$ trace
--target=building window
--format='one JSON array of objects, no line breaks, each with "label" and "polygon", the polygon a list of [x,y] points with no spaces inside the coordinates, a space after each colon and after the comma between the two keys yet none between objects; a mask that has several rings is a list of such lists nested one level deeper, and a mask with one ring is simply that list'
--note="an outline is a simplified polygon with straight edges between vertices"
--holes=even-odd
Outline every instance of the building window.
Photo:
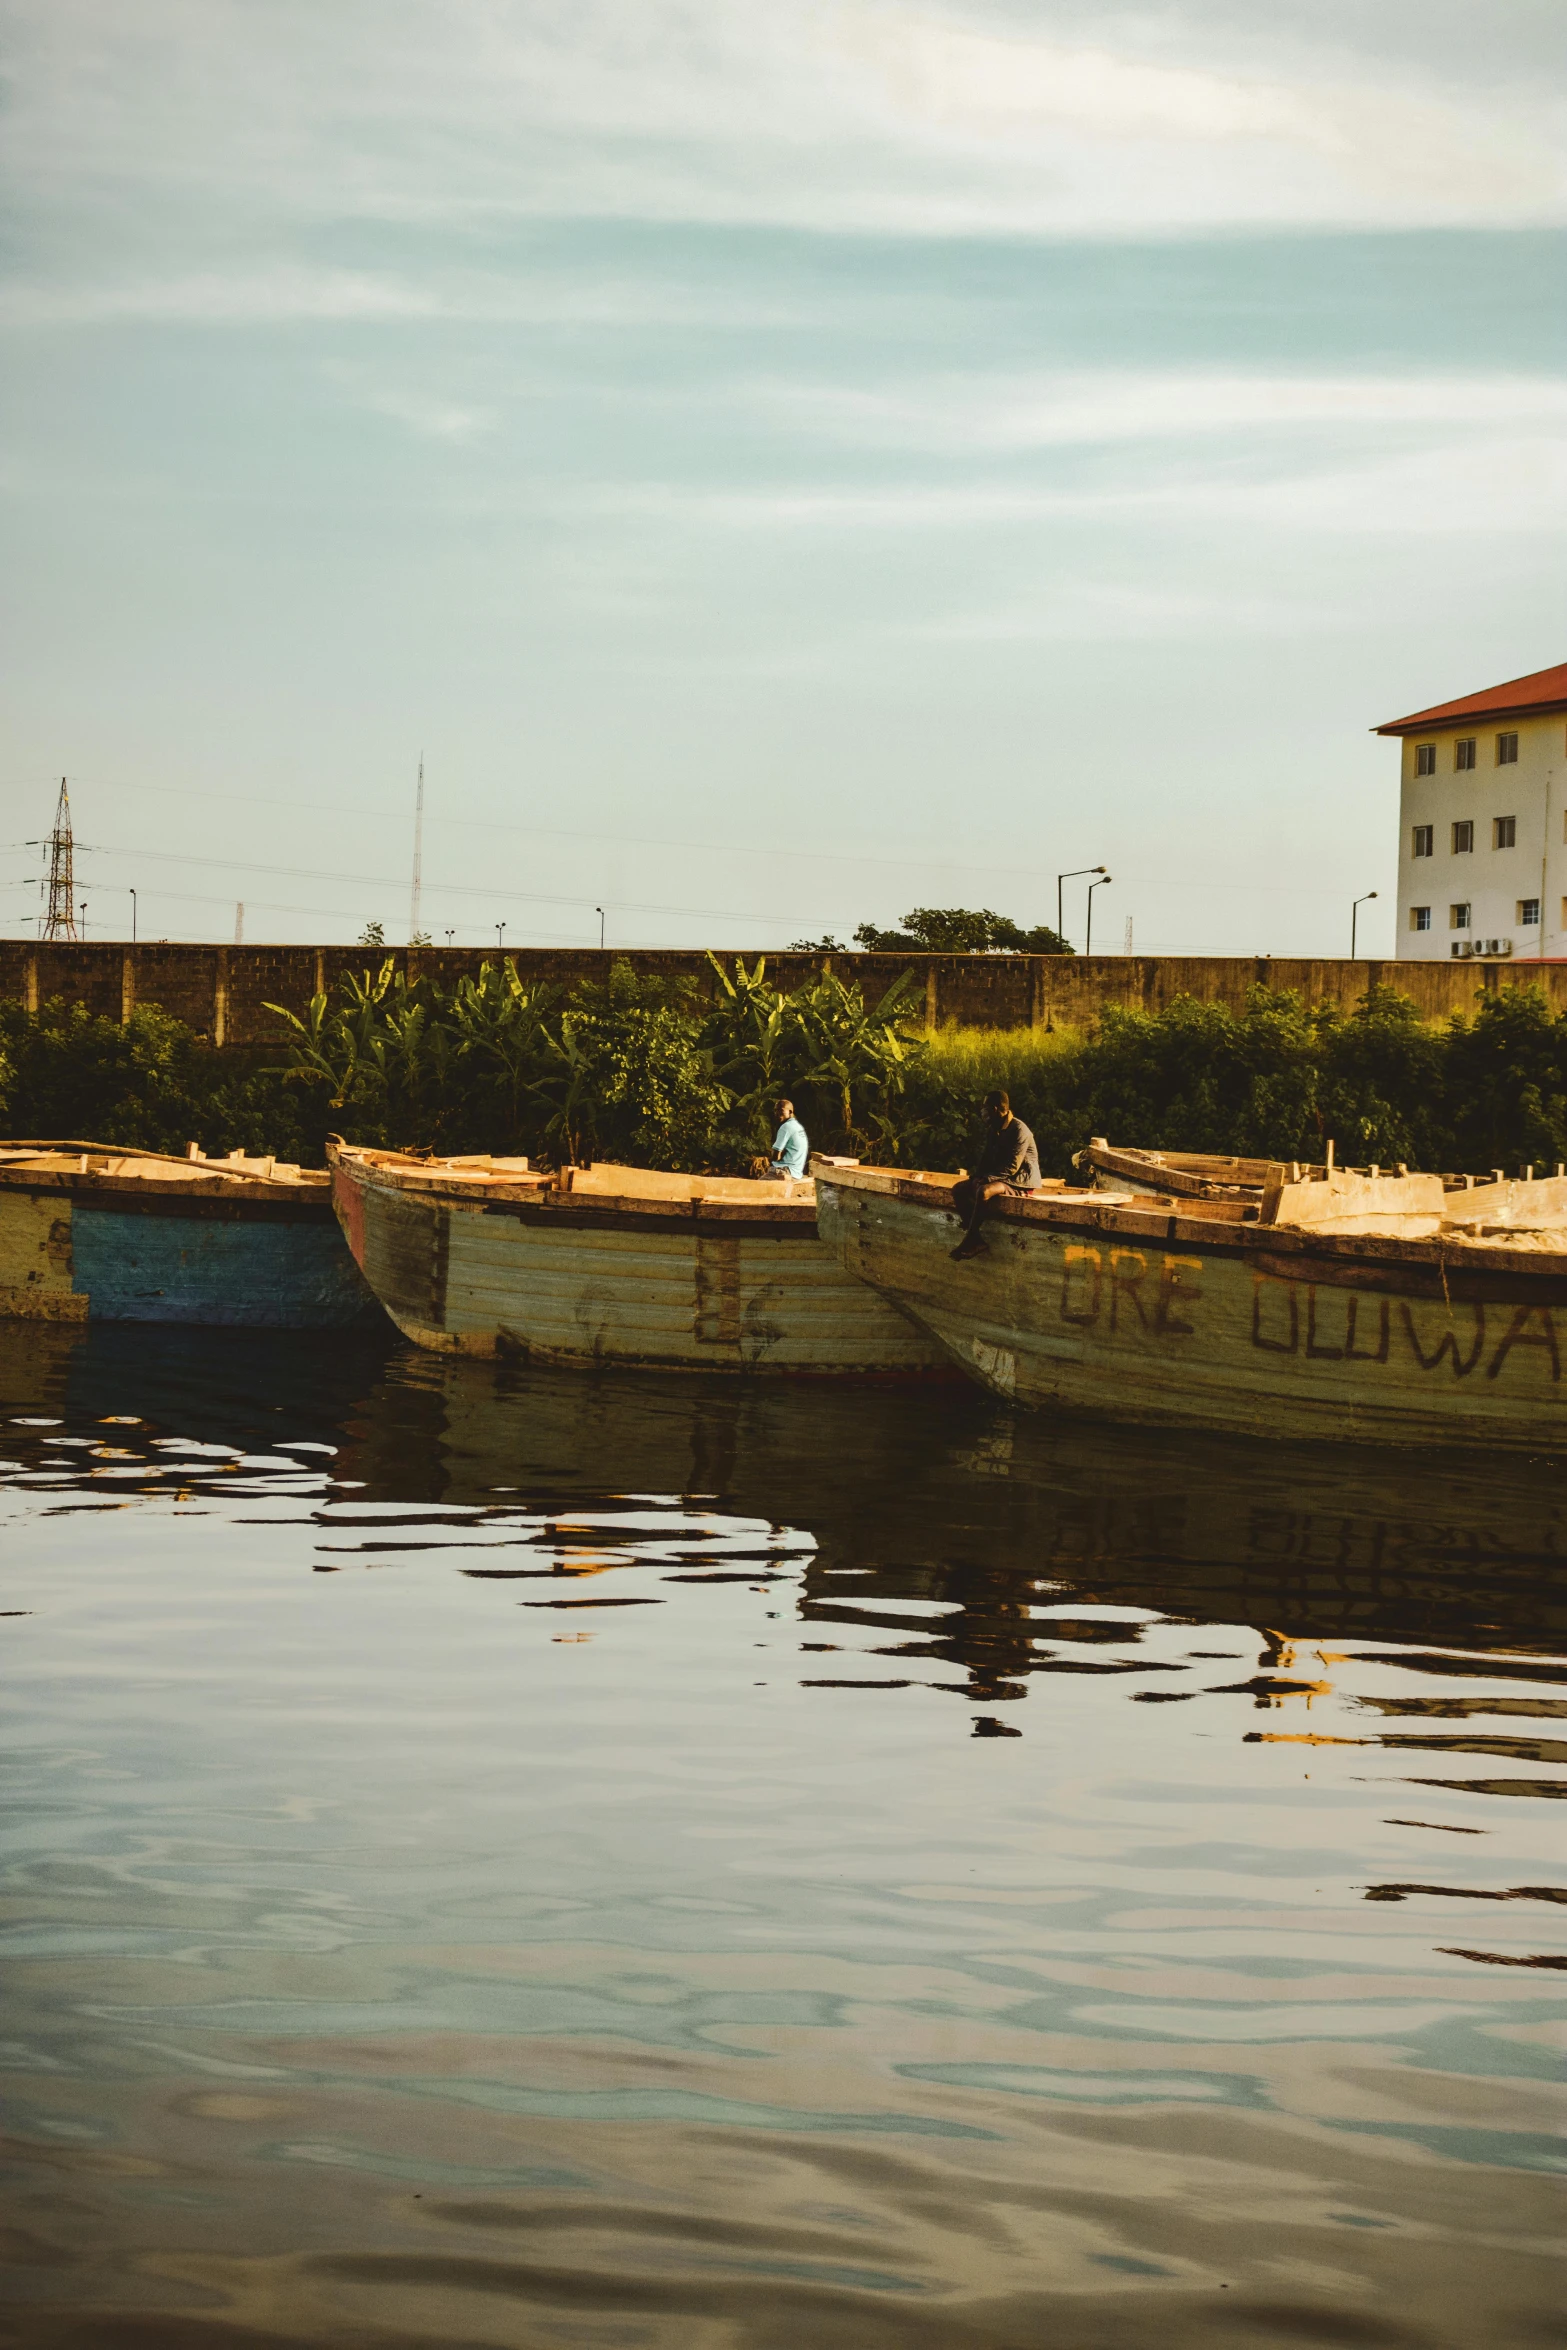
[{"label": "building window", "polygon": [[1432,909],[1428,906],[1418,906],[1410,908],[1410,927],[1414,932],[1429,932],[1432,925]]},{"label": "building window", "polygon": [[1415,745],[1415,773],[1417,777],[1434,775],[1436,768],[1436,745],[1432,743]]},{"label": "building window", "polygon": [[1474,770],[1476,763],[1476,738],[1467,738],[1456,741],[1454,763],[1456,771],[1465,771]]},{"label": "building window", "polygon": [[1496,764],[1500,766],[1518,763],[1518,737],[1516,732],[1499,733],[1496,738]]},{"label": "building window", "polygon": [[1456,931],[1467,931],[1471,925],[1471,908],[1468,902],[1453,904],[1450,909],[1450,927]]},{"label": "building window", "polygon": [[1472,853],[1474,844],[1474,825],[1472,820],[1453,822],[1451,829],[1451,840],[1452,854]]},{"label": "building window", "polygon": [[1520,899],[1517,903],[1517,922],[1520,927],[1528,928],[1538,926],[1540,921],[1540,900],[1536,897]]},{"label": "building window", "polygon": [[1516,819],[1512,816],[1504,816],[1493,819],[1493,848],[1504,849],[1514,847],[1516,840]]},{"label": "building window", "polygon": [[1434,852],[1434,827],[1430,824],[1413,826],[1413,854],[1415,858],[1430,857]]}]

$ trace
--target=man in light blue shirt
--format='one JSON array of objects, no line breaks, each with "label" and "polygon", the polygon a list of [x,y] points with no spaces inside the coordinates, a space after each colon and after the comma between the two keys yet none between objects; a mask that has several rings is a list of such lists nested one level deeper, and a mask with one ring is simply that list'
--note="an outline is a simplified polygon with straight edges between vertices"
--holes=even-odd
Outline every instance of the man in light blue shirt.
[{"label": "man in light blue shirt", "polygon": [[777,1101],[776,1109],[779,1122],[768,1161],[758,1163],[758,1172],[773,1179],[785,1180],[804,1176],[808,1160],[809,1146],[806,1131],[794,1115],[792,1102],[786,1098]]}]

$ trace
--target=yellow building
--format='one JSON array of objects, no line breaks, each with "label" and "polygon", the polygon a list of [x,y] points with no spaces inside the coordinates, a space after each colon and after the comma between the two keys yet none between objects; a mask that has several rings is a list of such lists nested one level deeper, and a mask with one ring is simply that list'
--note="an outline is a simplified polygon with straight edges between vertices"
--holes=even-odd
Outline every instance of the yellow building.
[{"label": "yellow building", "polygon": [[1567,668],[1565,663],[1385,724],[1374,731],[1403,740],[1397,955],[1412,959],[1535,958],[1567,954]]}]

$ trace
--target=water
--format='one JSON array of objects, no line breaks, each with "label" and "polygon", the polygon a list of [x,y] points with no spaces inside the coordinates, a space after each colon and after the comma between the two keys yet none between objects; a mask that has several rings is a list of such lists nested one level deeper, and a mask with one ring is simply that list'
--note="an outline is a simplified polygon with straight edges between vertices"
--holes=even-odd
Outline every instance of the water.
[{"label": "water", "polygon": [[3,1471],[5,2256],[0,2341],[66,2350],[255,2350],[282,2343],[690,2350],[1097,2350],[1141,2344],[1542,2344],[1559,2339],[1564,1999],[1567,1512],[1551,1471],[1229,1448],[1016,1421],[983,1397],[547,1377],[439,1361],[378,1339],[10,1328],[0,1353]]}]

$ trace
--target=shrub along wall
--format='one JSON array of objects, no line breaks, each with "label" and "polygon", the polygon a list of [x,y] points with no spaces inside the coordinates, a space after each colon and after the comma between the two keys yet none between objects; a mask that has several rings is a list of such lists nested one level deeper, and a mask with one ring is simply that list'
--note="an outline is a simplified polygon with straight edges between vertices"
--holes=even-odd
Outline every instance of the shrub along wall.
[{"label": "shrub along wall", "polygon": [[265,1150],[319,1164],[328,1132],[385,1144],[624,1158],[669,1167],[737,1167],[768,1140],[774,1096],[792,1094],[817,1145],[908,1164],[950,1168],[970,1162],[979,1098],[1000,1083],[1037,1133],[1046,1170],[1060,1172],[1093,1132],[1132,1145],[1318,1158],[1331,1138],[1343,1160],[1474,1171],[1567,1161],[1567,1022],[1540,988],[1508,987],[1436,1027],[1399,991],[1373,988],[1351,1010],[1257,987],[1240,1009],[1181,997],[1155,1012],[1112,1008],[1080,1031],[950,1028],[926,1035],[917,984],[874,999],[832,973],[784,996],[761,967],[712,965],[705,988],[617,963],[603,980],[569,989],[533,984],[494,964],[451,987],[407,979],[392,959],[380,972],[360,970],[300,1015],[271,1014],[273,1045],[259,1056],[228,1053],[154,1005],[139,1004],[125,1022],[72,1005],[0,1006],[0,1127],[13,1136],[94,1139],[146,1147]]}]

